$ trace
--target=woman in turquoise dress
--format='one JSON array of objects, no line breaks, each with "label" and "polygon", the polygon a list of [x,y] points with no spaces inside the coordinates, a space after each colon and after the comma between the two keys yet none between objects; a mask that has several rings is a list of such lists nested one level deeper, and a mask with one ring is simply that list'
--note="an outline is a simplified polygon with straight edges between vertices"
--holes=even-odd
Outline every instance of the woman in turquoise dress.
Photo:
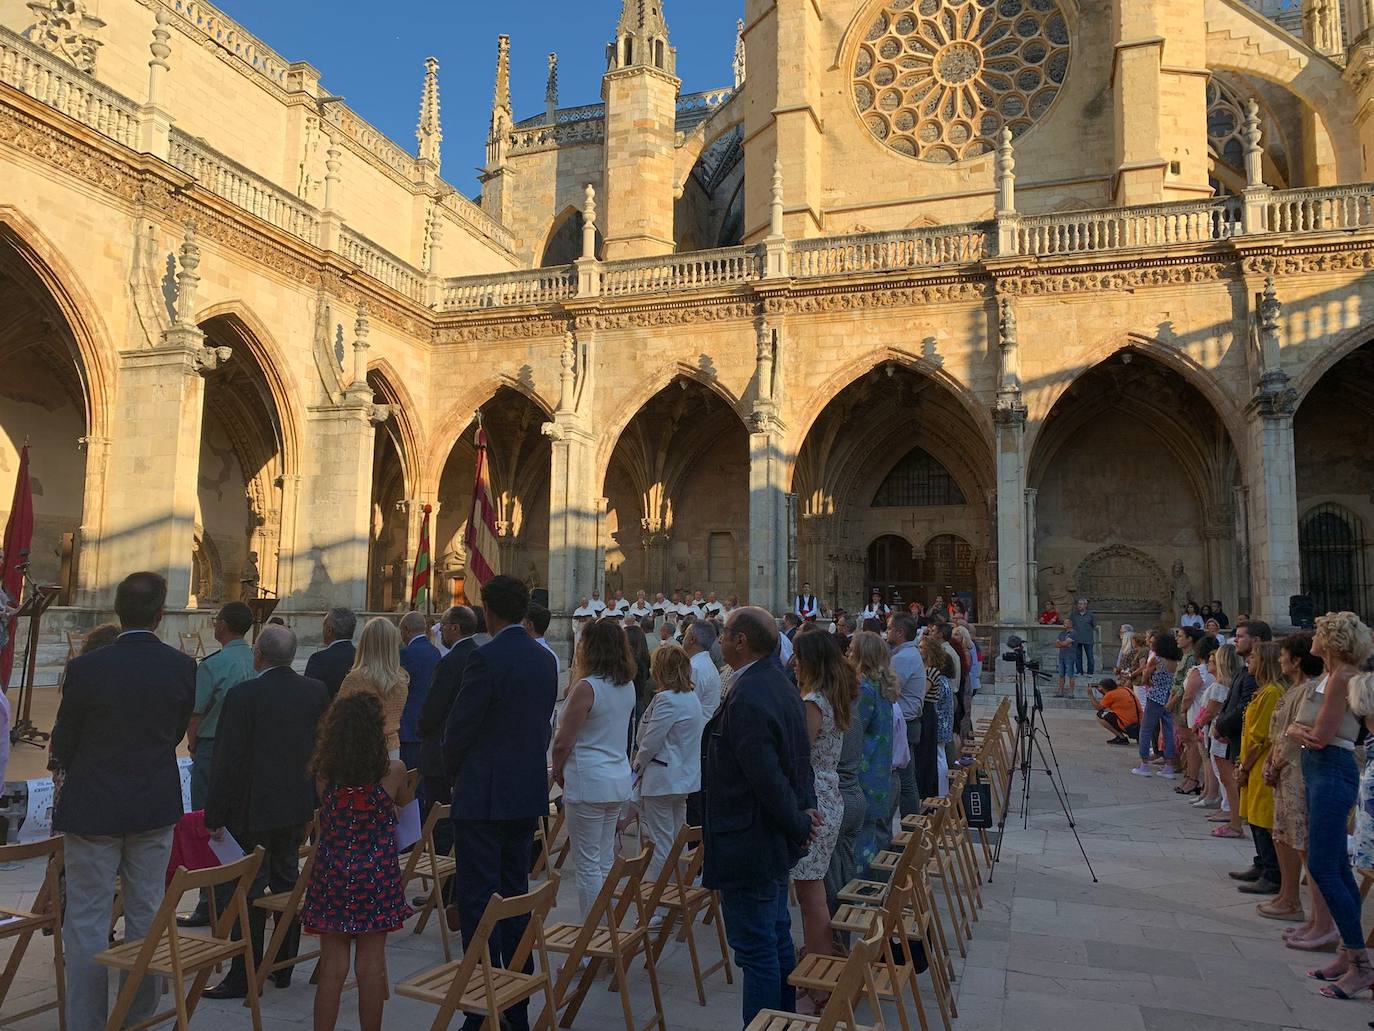
[{"label": "woman in turquoise dress", "polygon": [[858,834],[855,846],[855,856],[860,876],[864,875],[876,854],[887,848],[891,841],[892,791],[892,708],[900,693],[900,685],[890,665],[890,649],[880,635],[869,630],[854,634],[849,651],[849,657],[857,672],[860,682],[859,696],[854,717],[864,727],[862,752],[857,779],[867,804],[865,821]]}]

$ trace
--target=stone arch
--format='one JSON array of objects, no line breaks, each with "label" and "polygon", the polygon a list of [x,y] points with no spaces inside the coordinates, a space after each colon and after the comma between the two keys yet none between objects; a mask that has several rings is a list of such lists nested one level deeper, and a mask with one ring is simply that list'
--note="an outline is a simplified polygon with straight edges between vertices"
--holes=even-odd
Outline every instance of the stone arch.
[{"label": "stone arch", "polygon": [[1296,390],[1299,406],[1327,374],[1344,359],[1374,339],[1374,324],[1364,324],[1357,329],[1327,342],[1316,353],[1293,385]]},{"label": "stone arch", "polygon": [[1348,113],[1358,110],[1353,93],[1336,64],[1300,40],[1282,31],[1265,17],[1243,5],[1225,0],[1205,0],[1204,11],[1207,27],[1206,65],[1210,68],[1252,75],[1283,87],[1317,113],[1335,161],[1338,182],[1355,182],[1360,179],[1362,166],[1358,133]]},{"label": "stone arch", "polygon": [[390,406],[391,414],[384,426],[391,434],[401,460],[407,490],[412,491],[420,484],[421,435],[418,426],[420,411],[393,366],[383,357],[370,362],[368,366],[368,378],[382,402]]},{"label": "stone arch", "polygon": [[436,490],[449,456],[460,437],[473,420],[473,413],[493,398],[502,387],[507,387],[523,395],[551,420],[554,408],[532,384],[521,378],[503,373],[488,378],[476,387],[468,391],[462,399],[449,407],[441,417],[429,436],[429,444],[421,462],[420,492],[429,497]]},{"label": "stone arch", "polygon": [[[539,267],[554,267],[570,264],[582,257],[582,210],[574,205],[570,205],[555,217],[540,249]],[[604,238],[599,226],[595,235],[595,252],[598,257],[603,253]]]},{"label": "stone arch", "polygon": [[991,447],[993,436],[992,420],[987,406],[979,401],[970,389],[950,374],[941,363],[899,348],[889,346],[877,349],[844,364],[843,369],[825,381],[810,393],[804,404],[800,406],[800,417],[788,440],[784,455],[787,465],[783,481],[791,483],[795,475],[797,458],[806,439],[828,405],[845,388],[858,381],[879,366],[890,363],[917,372],[947,390],[958,402],[973,422],[986,446]]},{"label": "stone arch", "polygon": [[196,526],[193,532],[192,553],[191,608],[197,608],[204,604],[215,604],[224,600],[224,572],[222,559],[212,537],[205,534],[203,526]]},{"label": "stone arch", "polygon": [[1122,352],[1133,352],[1146,356],[1178,374],[1208,400],[1224,424],[1234,447],[1242,452],[1246,439],[1243,412],[1213,373],[1177,347],[1145,334],[1132,331],[1124,334],[1116,333],[1102,339],[1088,350],[1080,363],[1063,371],[1030,391],[1026,444],[1027,454],[1031,454],[1048,417],[1063,396],[1082,376]]},{"label": "stone arch", "polygon": [[[1138,607],[1156,601],[1160,612],[1170,609],[1169,579],[1162,566],[1142,550],[1125,544],[1112,544],[1094,551],[1082,560],[1076,568],[1074,583],[1076,596],[1087,597],[1095,610],[1110,610],[1115,612],[1152,611]],[[1099,584],[1104,588],[1099,592],[1096,588]]]},{"label": "stone arch", "polygon": [[58,249],[36,225],[12,206],[0,204],[0,245],[7,245],[29,271],[37,278],[59,310],[72,336],[73,356],[82,380],[87,434],[94,437],[107,438],[111,435],[113,375],[109,332],[94,301],[75,270]]},{"label": "stone arch", "polygon": [[744,411],[743,401],[726,387],[715,374],[683,360],[675,360],[660,368],[634,396],[618,406],[618,413],[602,432],[596,455],[596,482],[604,482],[612,454],[619,439],[635,416],[657,395],[677,379],[684,379],[705,387],[724,401],[736,414],[747,431],[749,427]]}]

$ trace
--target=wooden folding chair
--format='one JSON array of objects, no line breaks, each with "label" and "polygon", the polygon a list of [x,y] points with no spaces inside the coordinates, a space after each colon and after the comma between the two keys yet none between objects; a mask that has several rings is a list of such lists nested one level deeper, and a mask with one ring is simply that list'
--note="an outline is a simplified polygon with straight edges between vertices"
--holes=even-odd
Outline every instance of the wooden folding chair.
[{"label": "wooden folding chair", "polygon": [[[264,858],[262,847],[235,863],[194,872],[178,867],[146,938],[125,941],[95,956],[97,962],[127,973],[107,1025],[107,1031],[136,1031],[174,1018],[179,1031],[186,1030],[210,975],[219,965],[241,954],[250,985],[256,983],[246,894]],[[179,930],[176,920],[176,906],[185,894],[234,883],[234,895],[208,936]],[[170,977],[176,1006],[127,1029],[125,1022],[139,985],[146,976]],[[257,994],[251,991],[247,997],[254,1031],[262,1031]],[[189,991],[185,990],[185,976],[195,975]],[[236,926],[240,938],[230,938]]]},{"label": "wooden folding chair", "polygon": [[[647,914],[652,918],[663,912],[662,923],[654,934],[651,945],[654,961],[658,961],[675,927],[680,921],[679,940],[686,941],[700,1006],[707,1006],[703,980],[719,970],[724,970],[726,984],[733,984],[733,974],[720,906],[719,894],[696,883],[704,860],[701,827],[683,825],[678,832],[655,882],[641,884]],[[697,916],[704,911],[708,921],[714,923],[721,959],[707,968],[702,969],[694,932]]]},{"label": "wooden folding chair", "polygon": [[203,659],[206,655],[201,635],[196,632],[179,632],[180,650],[184,653],[196,659]]},{"label": "wooden folding chair", "polygon": [[59,696],[65,684],[67,665],[70,661],[79,656],[88,636],[88,632],[68,630],[66,634],[68,649],[58,681]]},{"label": "wooden folding chair", "polygon": [[[928,1031],[914,968],[909,955],[899,962],[892,945],[893,940],[905,940],[903,928],[909,897],[909,879],[894,884],[866,934],[875,934],[881,946],[878,954],[871,959],[868,967],[877,997],[894,1000],[902,1031],[910,1031],[905,995],[909,992],[919,1014],[924,1031]],[[833,995],[838,992],[848,961],[846,957],[808,953],[798,963],[787,981],[795,988]]]},{"label": "wooden folding chair", "polygon": [[[543,925],[556,899],[557,883],[552,879],[529,893],[507,899],[493,894],[460,961],[451,961],[407,979],[396,986],[396,994],[439,1006],[431,1031],[444,1031],[458,1011],[484,1016],[483,1031],[498,1031],[501,1014],[513,1005],[543,992],[547,1003],[535,1027],[553,1027],[554,995]],[[493,966],[488,942],[500,922],[528,916],[528,923],[508,968]],[[524,968],[537,953],[538,972],[526,973]]]},{"label": "wooden folding chair", "polygon": [[[548,952],[566,956],[555,985],[555,1013],[562,1013],[560,1027],[571,1027],[603,960],[609,962],[613,969],[612,990],[619,991],[627,1031],[644,1031],[657,1025],[658,1031],[667,1031],[657,976],[656,963],[649,941],[648,916],[640,886],[654,848],[650,843],[635,858],[618,857],[583,923],[559,923],[548,929],[546,935]],[[654,1010],[651,1020],[637,1028],[632,1010],[626,973],[640,950],[644,951]],[[572,983],[586,959],[587,963],[575,988]]]},{"label": "wooden folding chair", "polygon": [[971,895],[971,901],[975,907],[971,913],[975,922],[979,919],[978,912],[983,906],[981,891],[981,877],[982,871],[972,846],[971,833],[963,801],[963,793],[971,775],[966,769],[950,773],[948,798],[950,803],[950,809],[946,830],[946,839],[963,871],[966,885]]},{"label": "wooden folding chair", "polygon": [[451,806],[436,803],[431,808],[422,828],[421,836],[409,852],[400,857],[403,887],[418,878],[429,885],[426,900],[414,930],[414,934],[421,934],[432,914],[436,914],[446,963],[452,959],[450,936],[443,899],[445,886],[456,870],[456,861],[452,855],[438,855],[434,841],[434,830],[440,819],[450,819]]},{"label": "wooden folding chair", "polygon": [[565,828],[565,813],[563,808],[550,801],[547,815],[539,819],[536,831],[536,840],[538,844],[538,853],[531,870],[530,877],[552,876],[553,872],[561,870],[570,852],[571,844]]},{"label": "wooden folding chair", "polygon": [[[882,941],[879,935],[856,942],[845,962],[829,1000],[819,1016],[807,1016],[775,1010],[761,1010],[745,1031],[833,1031],[841,1027],[849,1031],[880,1031],[884,1026],[881,1002],[872,972],[882,953]],[[861,996],[866,996],[873,1014],[874,1025],[868,1028],[858,1024],[855,1004]]]},{"label": "wooden folding chair", "polygon": [[307,953],[299,952],[295,957],[278,962],[277,958],[298,912],[309,884],[319,842],[319,818],[317,813],[313,823],[309,841],[299,849],[298,858],[300,866],[297,878],[290,892],[270,893],[254,901],[254,907],[274,915],[274,929],[257,969],[255,992],[260,992],[271,974],[319,957],[319,948]]},{"label": "wooden folding chair", "polygon": [[0,1023],[9,1026],[28,1017],[57,1008],[59,1029],[65,1030],[65,965],[62,940],[61,899],[60,883],[64,861],[64,838],[59,835],[31,843],[0,846],[0,863],[13,863],[46,857],[47,863],[43,883],[30,909],[0,907],[0,939],[19,938],[0,977],[0,1008],[2,1008],[33,935],[41,931],[50,931],[52,938],[56,1000],[3,1018]]}]

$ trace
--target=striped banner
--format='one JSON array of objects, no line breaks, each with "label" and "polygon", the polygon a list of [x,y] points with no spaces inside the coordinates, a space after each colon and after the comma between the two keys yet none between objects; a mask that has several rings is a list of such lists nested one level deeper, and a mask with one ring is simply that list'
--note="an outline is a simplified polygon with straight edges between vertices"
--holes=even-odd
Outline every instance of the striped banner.
[{"label": "striped banner", "polygon": [[429,527],[432,505],[426,504],[423,509],[420,537],[412,583],[411,608],[416,611],[427,612],[429,608],[430,598],[431,563],[430,531]]},{"label": "striped banner", "polygon": [[472,503],[464,539],[467,555],[467,573],[483,585],[496,575],[495,562],[498,552],[494,505],[487,462],[487,437],[479,422],[476,443],[476,468]]}]

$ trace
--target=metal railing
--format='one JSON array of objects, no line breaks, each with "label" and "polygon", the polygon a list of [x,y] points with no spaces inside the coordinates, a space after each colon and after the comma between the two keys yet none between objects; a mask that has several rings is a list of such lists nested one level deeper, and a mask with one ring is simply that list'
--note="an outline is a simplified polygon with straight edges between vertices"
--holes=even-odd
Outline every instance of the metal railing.
[{"label": "metal railing", "polygon": [[989,252],[990,223],[969,223],[957,225],[926,227],[885,232],[800,240],[789,245],[789,269],[794,277],[806,277],[853,273],[894,271],[951,264],[971,264],[986,258]]},{"label": "metal railing", "polygon": [[127,147],[136,148],[139,134],[138,105],[10,30],[0,27],[0,80],[44,104]]},{"label": "metal railing", "polygon": [[567,299],[575,295],[576,278],[573,265],[566,265],[525,271],[464,278],[460,280],[449,280],[440,296],[439,311],[452,311],[548,304]]},{"label": "metal railing", "polygon": [[215,152],[174,127],[171,131],[169,160],[174,166],[195,177],[203,188],[275,226],[311,244],[319,242],[319,214],[313,207],[246,168]]}]

